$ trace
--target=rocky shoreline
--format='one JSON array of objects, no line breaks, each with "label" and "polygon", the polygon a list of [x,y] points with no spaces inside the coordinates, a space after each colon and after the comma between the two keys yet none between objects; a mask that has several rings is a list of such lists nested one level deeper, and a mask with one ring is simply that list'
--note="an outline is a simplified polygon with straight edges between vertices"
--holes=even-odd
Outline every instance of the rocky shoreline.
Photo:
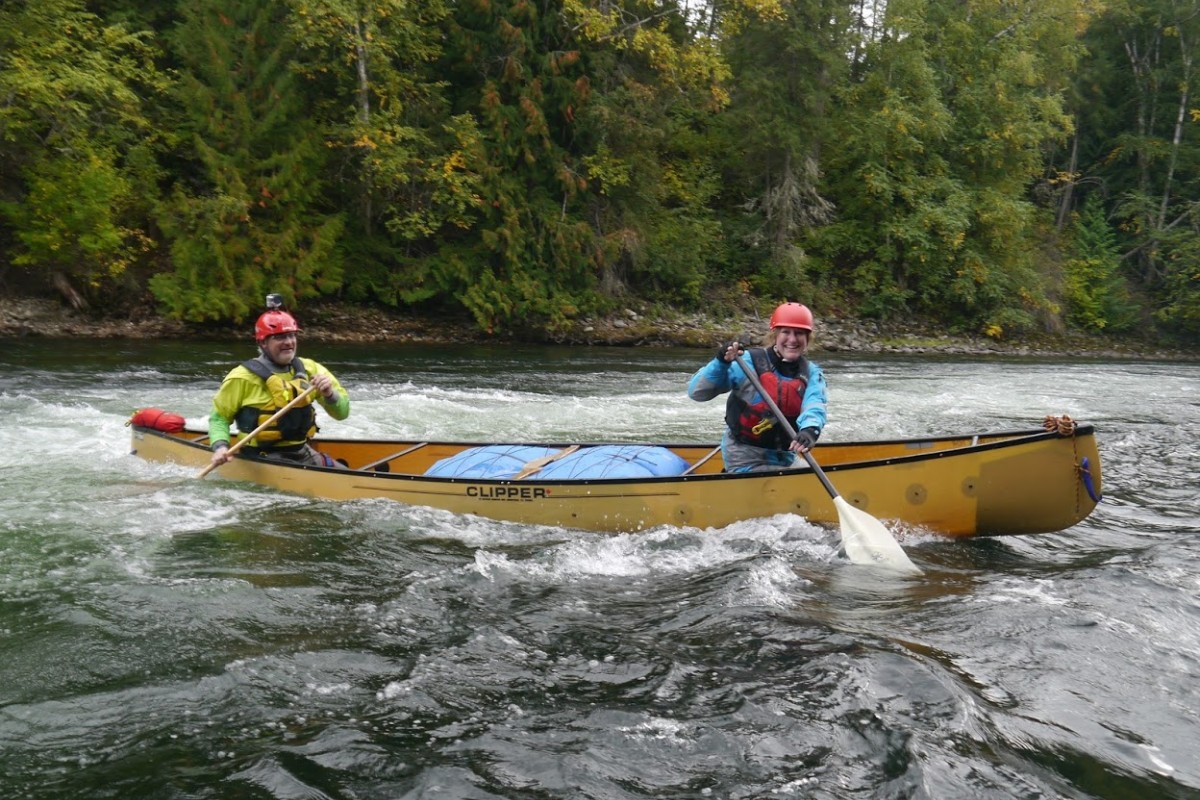
[{"label": "rocky shoreline", "polygon": [[[757,342],[768,328],[765,318],[717,319],[699,315],[649,315],[630,308],[610,317],[578,320],[571,328],[553,335],[538,334],[525,337],[491,337],[477,330],[470,320],[411,316],[398,312],[328,303],[307,308],[301,319],[307,341],[324,342],[479,343],[497,341],[605,346],[655,346],[708,348],[733,337]],[[953,336],[921,323],[898,324],[855,319],[819,317],[812,352],[877,354],[1068,357],[1198,361],[1200,352],[1168,349],[1126,338],[1115,340],[1071,334],[1052,334],[1012,341],[996,341],[982,337]],[[248,336],[248,331],[230,326],[198,325],[169,320],[147,313],[119,316],[78,312],[53,299],[32,298],[26,299],[0,299],[0,338],[189,339],[236,340]]]}]

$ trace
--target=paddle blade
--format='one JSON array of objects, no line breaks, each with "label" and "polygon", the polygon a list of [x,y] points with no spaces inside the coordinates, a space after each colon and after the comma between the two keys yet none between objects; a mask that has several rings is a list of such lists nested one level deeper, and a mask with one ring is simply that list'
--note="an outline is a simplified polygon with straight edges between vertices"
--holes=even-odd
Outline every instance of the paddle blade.
[{"label": "paddle blade", "polygon": [[921,570],[911,561],[887,528],[876,518],[851,504],[839,495],[832,499],[838,511],[843,547],[850,561],[857,564],[871,565],[913,574],[922,574]]}]

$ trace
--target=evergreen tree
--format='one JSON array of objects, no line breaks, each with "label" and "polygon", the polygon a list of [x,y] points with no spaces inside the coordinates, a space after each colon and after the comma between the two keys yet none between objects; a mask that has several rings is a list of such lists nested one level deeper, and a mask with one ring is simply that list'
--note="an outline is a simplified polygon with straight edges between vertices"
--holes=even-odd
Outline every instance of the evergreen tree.
[{"label": "evergreen tree", "polygon": [[1117,237],[1105,218],[1101,203],[1097,200],[1086,205],[1074,227],[1073,257],[1066,262],[1063,291],[1068,321],[1081,330],[1118,332],[1130,329],[1136,321],[1135,308],[1121,273],[1121,262]]},{"label": "evergreen tree", "polygon": [[714,272],[719,273],[731,252],[714,204],[721,191],[720,156],[710,132],[715,119],[728,103],[725,82],[730,76],[714,33],[744,15],[746,3],[734,2],[705,7],[700,14],[684,5],[649,2],[605,3],[570,0],[563,7],[576,37],[585,75],[584,92],[565,112],[572,120],[570,143],[581,179],[586,182],[586,217],[596,237],[600,291],[609,302],[631,294],[673,304],[699,306]]},{"label": "evergreen tree", "polygon": [[780,14],[752,14],[728,31],[722,46],[731,67],[730,105],[717,122],[725,174],[723,203],[727,229],[740,247],[732,248],[739,277],[754,277],[760,292],[781,299],[811,294],[811,281],[801,243],[805,234],[831,221],[834,206],[820,191],[822,159],[831,143],[832,96],[846,83],[851,20],[845,0],[810,0],[788,3]]},{"label": "evergreen tree", "polygon": [[530,321],[555,322],[577,314],[580,303],[587,303],[595,281],[593,236],[582,216],[580,194],[587,184],[580,178],[578,162],[568,147],[573,125],[570,109],[579,104],[587,84],[557,2],[535,3],[524,0],[462,0],[446,21],[443,73],[448,79],[453,113],[470,115],[479,129],[478,142],[467,162],[479,199],[470,237],[444,239],[428,263],[434,280],[460,300],[485,330],[497,330]]},{"label": "evergreen tree", "polygon": [[443,237],[455,239],[474,223],[479,200],[468,163],[479,145],[474,118],[465,113],[452,118],[443,95],[444,82],[434,69],[442,54],[442,24],[449,10],[441,0],[413,3],[402,0],[291,0],[290,26],[300,47],[297,65],[318,118],[324,123],[331,152],[327,184],[333,207],[347,209],[345,286],[349,297],[375,299],[389,304],[414,303],[435,298],[446,288],[431,275],[429,256]]},{"label": "evergreen tree", "polygon": [[292,69],[293,43],[285,34],[286,6],[276,0],[199,0],[184,7],[182,22],[170,37],[182,68],[178,96],[183,112],[182,132],[191,159],[177,174],[171,198],[164,206],[160,223],[171,238],[172,270],[156,276],[150,286],[169,312],[184,319],[242,321],[259,311],[265,293],[280,291],[289,304],[336,291],[342,282],[337,242],[342,226],[341,216],[318,211],[325,149],[319,129],[309,114]]}]

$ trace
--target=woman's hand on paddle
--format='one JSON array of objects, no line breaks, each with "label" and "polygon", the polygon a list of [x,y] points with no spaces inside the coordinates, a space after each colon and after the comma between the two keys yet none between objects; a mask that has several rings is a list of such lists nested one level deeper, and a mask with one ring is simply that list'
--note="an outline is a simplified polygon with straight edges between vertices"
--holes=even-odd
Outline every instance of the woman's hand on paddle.
[{"label": "woman's hand on paddle", "polygon": [[815,428],[807,427],[796,432],[796,437],[789,447],[790,451],[800,454],[808,452],[814,446],[819,435],[819,433]]},{"label": "woman's hand on paddle", "polygon": [[723,343],[718,347],[715,357],[725,363],[732,363],[744,349],[739,341],[731,341],[733,342]]}]

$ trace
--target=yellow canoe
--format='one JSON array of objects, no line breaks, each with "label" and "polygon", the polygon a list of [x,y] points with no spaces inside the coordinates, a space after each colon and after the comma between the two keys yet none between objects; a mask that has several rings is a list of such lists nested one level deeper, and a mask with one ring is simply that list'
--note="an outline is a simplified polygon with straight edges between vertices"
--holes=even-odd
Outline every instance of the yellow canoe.
[{"label": "yellow canoe", "polygon": [[[792,512],[820,524],[838,524],[838,513],[829,495],[808,465],[793,469],[743,474],[726,474],[716,445],[660,445],[683,460],[680,474],[658,477],[562,479],[546,476],[555,461],[605,445],[548,444],[545,456],[526,463],[522,478],[431,477],[425,473],[440,462],[485,444],[320,438],[313,445],[347,467],[339,469],[295,465],[243,453],[217,471],[224,478],[251,482],[286,492],[333,500],[380,498],[498,520],[610,532],[629,532],[660,526],[722,527],[741,520]],[[1081,521],[1094,509],[1102,489],[1099,457],[1093,426],[1049,417],[1045,428],[899,440],[818,444],[812,454],[845,500],[879,519],[956,537],[1010,535],[1061,531]],[[200,470],[210,462],[206,432],[191,430],[166,432],[133,424],[132,453],[148,461],[177,463]]]}]

